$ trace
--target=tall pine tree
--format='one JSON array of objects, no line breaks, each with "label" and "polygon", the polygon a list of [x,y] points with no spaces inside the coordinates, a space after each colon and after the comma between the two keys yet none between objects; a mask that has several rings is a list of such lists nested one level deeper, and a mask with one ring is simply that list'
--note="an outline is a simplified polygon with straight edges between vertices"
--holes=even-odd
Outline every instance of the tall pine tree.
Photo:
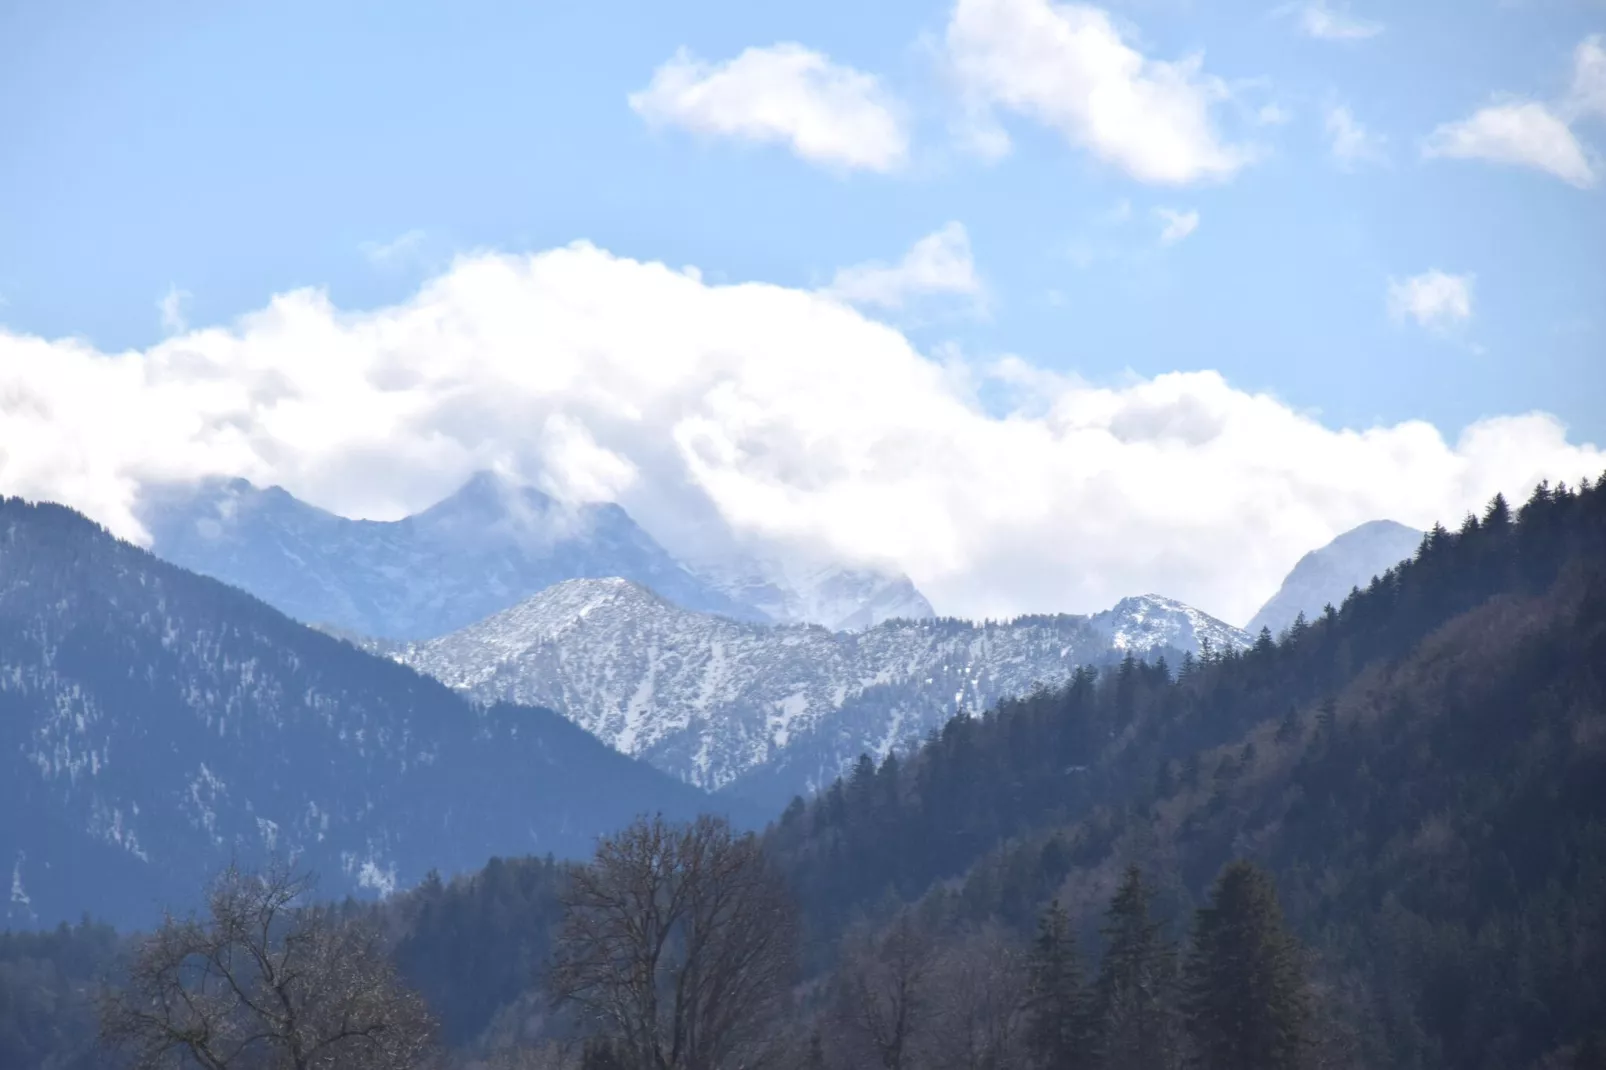
[{"label": "tall pine tree", "polygon": [[1090,1001],[1068,915],[1056,899],[1042,916],[1029,960],[1029,992],[1026,1013],[1026,1039],[1033,1066],[1041,1070],[1089,1070],[1096,1065],[1096,1051],[1093,1034]]},{"label": "tall pine tree", "polygon": [[1170,1070],[1178,1065],[1178,1033],[1176,1013],[1177,968],[1175,947],[1165,938],[1164,925],[1151,917],[1152,894],[1137,866],[1130,866],[1110,905],[1102,931],[1107,941],[1096,986],[1097,1028],[1102,1066],[1124,1070]]},{"label": "tall pine tree", "polygon": [[1210,903],[1197,912],[1193,943],[1184,974],[1184,1011],[1195,1065],[1204,1070],[1297,1070],[1303,1056],[1308,998],[1296,944],[1285,929],[1273,882],[1267,872],[1241,859],[1228,865],[1216,880]]}]

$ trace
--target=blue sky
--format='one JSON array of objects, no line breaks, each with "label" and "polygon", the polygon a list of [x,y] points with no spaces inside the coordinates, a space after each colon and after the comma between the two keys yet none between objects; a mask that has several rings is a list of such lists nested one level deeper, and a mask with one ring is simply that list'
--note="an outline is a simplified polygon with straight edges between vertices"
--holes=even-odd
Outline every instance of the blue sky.
[{"label": "blue sky", "polygon": [[[1220,108],[1222,123],[1263,145],[1266,156],[1228,180],[1166,189],[1137,181],[1027,120],[1005,117],[1016,151],[994,163],[955,150],[937,57],[949,7],[934,3],[212,4],[186,2],[10,5],[0,19],[0,140],[0,290],[5,324],[49,336],[84,335],[106,349],[148,344],[162,332],[155,302],[172,286],[188,292],[191,322],[225,321],[294,286],[321,285],[345,308],[393,301],[459,249],[539,249],[584,237],[621,255],[698,265],[710,278],[816,284],[844,264],[890,258],[951,219],[964,224],[990,297],[988,318],[948,315],[910,327],[919,342],[1007,352],[1091,377],[1208,367],[1344,425],[1425,416],[1450,435],[1478,416],[1542,407],[1597,443],[1606,433],[1606,198],[1533,169],[1420,156],[1424,137],[1503,93],[1547,101],[1566,91],[1575,46],[1606,27],[1606,5],[1561,0],[1356,3],[1347,16],[1383,25],[1373,37],[1330,41],[1303,34],[1300,13],[1261,3],[1149,2],[1115,5],[1151,57],[1203,52],[1206,71],[1242,86],[1243,103]],[[911,162],[893,175],[821,169],[786,150],[650,127],[626,102],[679,47],[714,62],[775,42],[796,42],[879,79],[911,112]],[[1390,318],[1386,283],[1433,269],[1474,276],[1472,317],[1449,338]],[[1344,168],[1332,156],[1325,115],[1339,105],[1381,139],[1386,160]],[[1155,206],[1200,213],[1198,231],[1169,250],[1153,249]],[[1271,103],[1291,115],[1282,126],[1246,127],[1233,112]],[[363,250],[418,234],[410,255],[376,266]],[[1606,147],[1606,122],[1579,122],[1579,139]],[[1103,221],[1127,202],[1133,219],[1121,228]],[[1084,266],[1089,245],[1109,253]]]},{"label": "blue sky", "polygon": [[[150,355],[171,338],[264,309],[275,295],[316,287],[342,315],[399,306],[474,253],[540,253],[583,239],[619,258],[695,266],[709,285],[756,280],[802,291],[830,287],[934,361],[1015,358],[1036,377],[1068,375],[1111,388],[1173,372],[1216,371],[1235,392],[1269,394],[1336,433],[1426,419],[1450,445],[1476,420],[1541,410],[1565,423],[1570,447],[1606,441],[1606,71],[1589,65],[1606,27],[1602,0],[1423,0],[1411,4],[1128,0],[1092,7],[1033,0],[977,0],[969,46],[955,44],[961,5],[892,0],[875,3],[322,3],[228,4],[157,0],[147,4],[65,2],[0,6],[0,324],[16,338]],[[1168,102],[1199,103],[1207,143],[1178,149],[1192,164],[1140,140],[1166,123],[1143,115],[1097,134],[1099,104],[1078,99],[1063,55],[1029,71],[994,46],[1006,10],[1107,26],[1150,83],[1183,82]],[[894,124],[899,146],[865,131],[811,150],[785,133],[755,138],[740,87],[712,105],[650,94],[663,78],[709,79],[751,48],[760,67],[784,45],[827,65]],[[260,450],[246,466],[355,512],[383,513],[322,462],[279,472]],[[1360,505],[1291,527],[1254,579],[1262,588],[1318,530],[1367,517]],[[950,269],[922,282],[905,256],[929,235]],[[980,386],[981,403],[999,416],[1011,405],[1009,383]],[[1457,502],[1488,484],[1468,476],[1435,502]]]}]

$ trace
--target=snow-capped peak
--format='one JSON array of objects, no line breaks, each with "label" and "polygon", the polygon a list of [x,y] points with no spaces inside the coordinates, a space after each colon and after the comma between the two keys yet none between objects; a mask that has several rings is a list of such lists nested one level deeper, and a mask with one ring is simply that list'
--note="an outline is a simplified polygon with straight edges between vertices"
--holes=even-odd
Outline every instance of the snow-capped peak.
[{"label": "snow-capped peak", "polygon": [[1123,598],[1111,609],[1093,615],[1089,620],[1090,624],[1108,639],[1114,649],[1138,652],[1164,647],[1197,652],[1205,640],[1217,651],[1228,647],[1244,648],[1252,644],[1251,637],[1246,633],[1180,601],[1153,594]]}]

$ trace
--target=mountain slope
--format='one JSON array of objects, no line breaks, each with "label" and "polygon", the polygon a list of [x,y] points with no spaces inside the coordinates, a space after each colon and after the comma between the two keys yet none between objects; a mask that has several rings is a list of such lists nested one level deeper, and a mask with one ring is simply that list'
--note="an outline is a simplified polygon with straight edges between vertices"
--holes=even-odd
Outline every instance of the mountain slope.
[{"label": "mountain slope", "polygon": [[66,507],[3,499],[0,503],[0,860],[5,878],[0,919],[47,923],[88,912],[118,922],[147,923],[163,905],[188,903],[209,873],[230,859],[289,852],[322,875],[325,895],[376,893],[414,882],[431,868],[462,871],[500,853],[585,854],[596,835],[651,809],[689,816],[710,802],[706,796],[616,753],[550,710],[474,706],[435,681],[298,624],[243,593],[177,568],[113,537]]},{"label": "mountain slope", "polygon": [[1353,588],[1365,588],[1372,579],[1413,556],[1422,540],[1422,532],[1389,520],[1370,521],[1337,537],[1330,543],[1305,555],[1288,575],[1277,593],[1259,610],[1244,630],[1256,635],[1264,626],[1277,636],[1303,612],[1308,621],[1318,617],[1326,604],[1340,605]]},{"label": "mountain slope", "polygon": [[1569,1046],[1598,1029],[1606,988],[1606,561],[1606,482],[1578,493],[1541,488],[1513,523],[1502,501],[1459,533],[1429,532],[1420,555],[1282,641],[1212,659],[1177,681],[1141,665],[1075,678],[1067,688],[1005,703],[982,720],[956,720],[909,761],[860,768],[809,806],[790,810],[768,841],[805,902],[818,940],[830,940],[858,912],[894,893],[958,912],[966,923],[999,919],[1027,934],[1041,906],[1056,898],[1092,933],[1124,867],[1136,863],[1159,885],[1162,912],[1181,922],[1227,859],[1247,856],[1275,872],[1290,921],[1316,950],[1323,1013],[1355,1038],[1350,1066],[1431,1068],[1572,1066]]},{"label": "mountain slope", "polygon": [[624,576],[648,586],[679,605],[749,619],[762,619],[759,613],[717,591],[676,562],[616,504],[565,506],[531,487],[519,487],[491,473],[479,473],[453,495],[422,512],[395,522],[353,521],[305,504],[278,487],[260,489],[243,480],[208,480],[197,485],[151,487],[142,498],[140,517],[152,535],[152,550],[160,557],[253,593],[298,620],[386,638],[419,639],[443,634],[507,607],[556,582],[577,577]]},{"label": "mountain slope", "polygon": [[1169,599],[1132,599],[1093,619],[1061,615],[982,624],[953,620],[891,620],[854,635],[808,625],[762,626],[688,612],[623,579],[568,581],[461,631],[391,653],[393,657],[481,699],[550,705],[616,748],[705,788],[724,788],[774,804],[829,782],[864,752],[880,757],[942,725],[957,709],[982,710],[1004,696],[1062,682],[1079,665],[1118,658],[1126,649],[1197,648],[1196,636],[1213,636],[1219,646],[1246,645],[1246,636]]}]

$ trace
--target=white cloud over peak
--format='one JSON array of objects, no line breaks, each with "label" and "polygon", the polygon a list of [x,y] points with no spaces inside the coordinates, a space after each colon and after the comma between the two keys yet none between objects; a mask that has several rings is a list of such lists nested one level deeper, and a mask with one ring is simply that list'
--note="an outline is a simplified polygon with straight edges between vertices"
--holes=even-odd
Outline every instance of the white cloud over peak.
[{"label": "white cloud over peak", "polygon": [[1381,23],[1353,16],[1346,10],[1330,6],[1325,0],[1311,0],[1294,8],[1301,31],[1311,37],[1324,40],[1343,41],[1363,40],[1380,34],[1384,28]]},{"label": "white cloud over peak", "polygon": [[1391,315],[1398,319],[1414,319],[1420,326],[1437,331],[1442,331],[1471,319],[1473,275],[1452,275],[1436,269],[1401,280],[1389,280],[1388,305]]},{"label": "white cloud over peak", "polygon": [[1423,156],[1481,160],[1538,169],[1580,188],[1590,188],[1598,182],[1601,166],[1595,153],[1579,140],[1572,125],[1591,115],[1606,116],[1606,37],[1596,34],[1583,40],[1575,49],[1573,77],[1568,93],[1554,104],[1535,101],[1509,101],[1488,105],[1464,119],[1439,125],[1423,145]]},{"label": "white cloud over peak", "polygon": [[1189,237],[1199,227],[1200,215],[1196,210],[1182,211],[1164,207],[1156,207],[1153,212],[1162,225],[1160,239],[1161,245],[1172,245]]},{"label": "white cloud over peak", "polygon": [[1342,104],[1329,108],[1324,122],[1330,145],[1330,151],[1341,167],[1349,169],[1366,162],[1381,163],[1386,161],[1383,136],[1375,134],[1355,118],[1350,109]]},{"label": "white cloud over peak", "polygon": [[886,172],[895,170],[906,162],[910,140],[898,107],[874,76],[832,62],[828,57],[793,42],[762,48],[749,48],[733,59],[716,65],[696,58],[683,49],[656,70],[647,88],[629,95],[629,106],[651,124],[678,126],[701,134],[768,143],[783,143],[804,160],[831,167]]},{"label": "white cloud over peak", "polygon": [[985,288],[975,268],[967,230],[956,220],[918,240],[897,264],[890,265],[875,261],[846,267],[837,271],[826,292],[852,304],[901,309],[914,299],[932,295],[965,297],[979,303],[984,299]]},{"label": "white cloud over peak", "polygon": [[[1450,442],[1425,422],[1336,430],[1270,396],[1240,391],[1214,372],[1177,373],[1098,386],[1012,358],[989,364],[942,362],[918,351],[904,334],[827,295],[765,284],[711,285],[691,273],[578,245],[533,254],[464,257],[402,304],[365,311],[339,310],[318,290],[287,292],[229,326],[194,330],[145,349],[104,354],[81,341],[0,333],[0,490],[72,503],[123,534],[140,535],[133,508],[142,482],[213,474],[244,475],[350,516],[395,517],[431,504],[477,468],[498,467],[571,499],[616,498],[674,553],[696,556],[721,531],[761,546],[800,546],[906,570],[943,612],[978,616],[1101,608],[1128,594],[1158,590],[1235,621],[1247,618],[1303,553],[1358,523],[1384,516],[1419,525],[1454,521],[1497,491],[1519,496],[1541,477],[1571,481],[1606,470],[1606,451],[1573,443],[1557,420],[1539,413],[1481,421]],[[977,399],[1002,393],[1011,399],[1000,409]]]},{"label": "white cloud over peak", "polygon": [[960,85],[973,107],[991,105],[1029,116],[1061,133],[1072,143],[1145,183],[1177,185],[1230,177],[1253,158],[1247,147],[1230,143],[1217,131],[1213,108],[1230,95],[1222,80],[1203,74],[1199,55],[1172,62],[1148,58],[1125,41],[1108,12],[1093,6],[1049,0],[958,0],[946,31],[947,56]]}]

